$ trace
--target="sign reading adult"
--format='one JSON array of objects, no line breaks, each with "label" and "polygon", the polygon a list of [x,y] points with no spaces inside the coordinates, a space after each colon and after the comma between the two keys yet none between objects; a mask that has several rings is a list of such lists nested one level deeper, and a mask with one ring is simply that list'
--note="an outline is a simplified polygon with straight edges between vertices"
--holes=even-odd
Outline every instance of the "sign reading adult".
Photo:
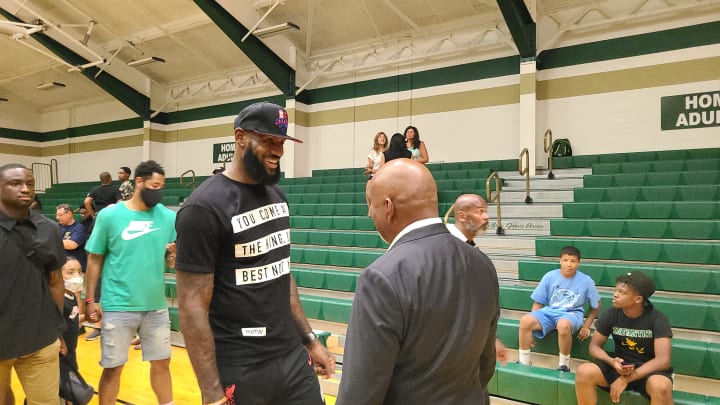
[{"label": "sign reading adult", "polygon": [[228,162],[231,160],[235,150],[235,142],[227,142],[225,143],[218,143],[213,145],[213,163],[223,163]]},{"label": "sign reading adult", "polygon": [[661,102],[661,130],[667,130],[685,129],[720,126],[720,91],[712,91],[708,92],[662,97]]}]

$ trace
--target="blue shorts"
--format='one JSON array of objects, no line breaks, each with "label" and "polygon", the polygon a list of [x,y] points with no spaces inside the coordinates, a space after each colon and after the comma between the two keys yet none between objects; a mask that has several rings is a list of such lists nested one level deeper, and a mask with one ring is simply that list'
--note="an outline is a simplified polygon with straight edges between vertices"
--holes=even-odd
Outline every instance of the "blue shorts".
[{"label": "blue shorts", "polygon": [[533,331],[533,337],[540,339],[557,328],[557,324],[560,319],[568,319],[572,325],[572,332],[573,334],[577,332],[583,324],[584,320],[584,312],[568,312],[563,310],[559,310],[547,307],[540,308],[542,309],[531,312],[530,315],[537,319],[543,329]]},{"label": "blue shorts", "polygon": [[102,368],[116,368],[128,362],[128,350],[132,340],[136,334],[140,336],[143,360],[148,361],[169,359],[171,355],[170,336],[170,322],[168,309],[151,311],[125,312],[104,312],[102,320],[101,348],[102,352],[100,364]]}]

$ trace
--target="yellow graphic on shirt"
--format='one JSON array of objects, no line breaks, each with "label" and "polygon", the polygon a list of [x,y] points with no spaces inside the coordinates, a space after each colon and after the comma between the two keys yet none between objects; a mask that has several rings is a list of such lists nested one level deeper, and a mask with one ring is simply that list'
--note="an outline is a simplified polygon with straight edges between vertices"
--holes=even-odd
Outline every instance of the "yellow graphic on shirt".
[{"label": "yellow graphic on shirt", "polygon": [[629,350],[637,352],[639,354],[644,354],[645,352],[645,348],[641,347],[638,346],[637,342],[631,339],[626,337],[624,341],[621,342],[621,344],[629,349]]}]

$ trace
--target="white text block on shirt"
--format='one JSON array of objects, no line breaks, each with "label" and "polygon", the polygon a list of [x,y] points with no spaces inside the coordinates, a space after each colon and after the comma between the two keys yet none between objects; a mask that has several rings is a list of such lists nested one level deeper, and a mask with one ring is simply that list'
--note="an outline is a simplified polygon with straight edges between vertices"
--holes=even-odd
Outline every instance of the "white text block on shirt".
[{"label": "white text block on shirt", "polygon": [[242,269],[236,269],[236,285],[244,285],[255,284],[279,278],[290,273],[290,258],[285,258],[279,261],[262,266]]},{"label": "white text block on shirt", "polygon": [[238,233],[252,228],[258,226],[275,219],[289,216],[289,211],[286,202],[270,204],[240,214],[232,217],[231,222],[234,233]]},{"label": "white text block on shirt", "polygon": [[241,244],[235,244],[235,257],[238,258],[251,257],[264,254],[276,248],[288,245],[290,244],[290,230],[283,230],[265,236],[250,242]]}]

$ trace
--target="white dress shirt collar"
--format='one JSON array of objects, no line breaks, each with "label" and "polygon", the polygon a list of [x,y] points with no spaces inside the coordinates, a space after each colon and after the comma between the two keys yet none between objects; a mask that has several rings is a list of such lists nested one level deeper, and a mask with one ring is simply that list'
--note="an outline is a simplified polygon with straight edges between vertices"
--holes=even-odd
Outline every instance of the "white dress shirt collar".
[{"label": "white dress shirt collar", "polygon": [[399,232],[393,240],[388,249],[392,248],[393,245],[403,236],[413,230],[421,228],[427,226],[435,224],[442,224],[442,220],[438,217],[434,218],[428,218],[416,221],[408,225]]}]

